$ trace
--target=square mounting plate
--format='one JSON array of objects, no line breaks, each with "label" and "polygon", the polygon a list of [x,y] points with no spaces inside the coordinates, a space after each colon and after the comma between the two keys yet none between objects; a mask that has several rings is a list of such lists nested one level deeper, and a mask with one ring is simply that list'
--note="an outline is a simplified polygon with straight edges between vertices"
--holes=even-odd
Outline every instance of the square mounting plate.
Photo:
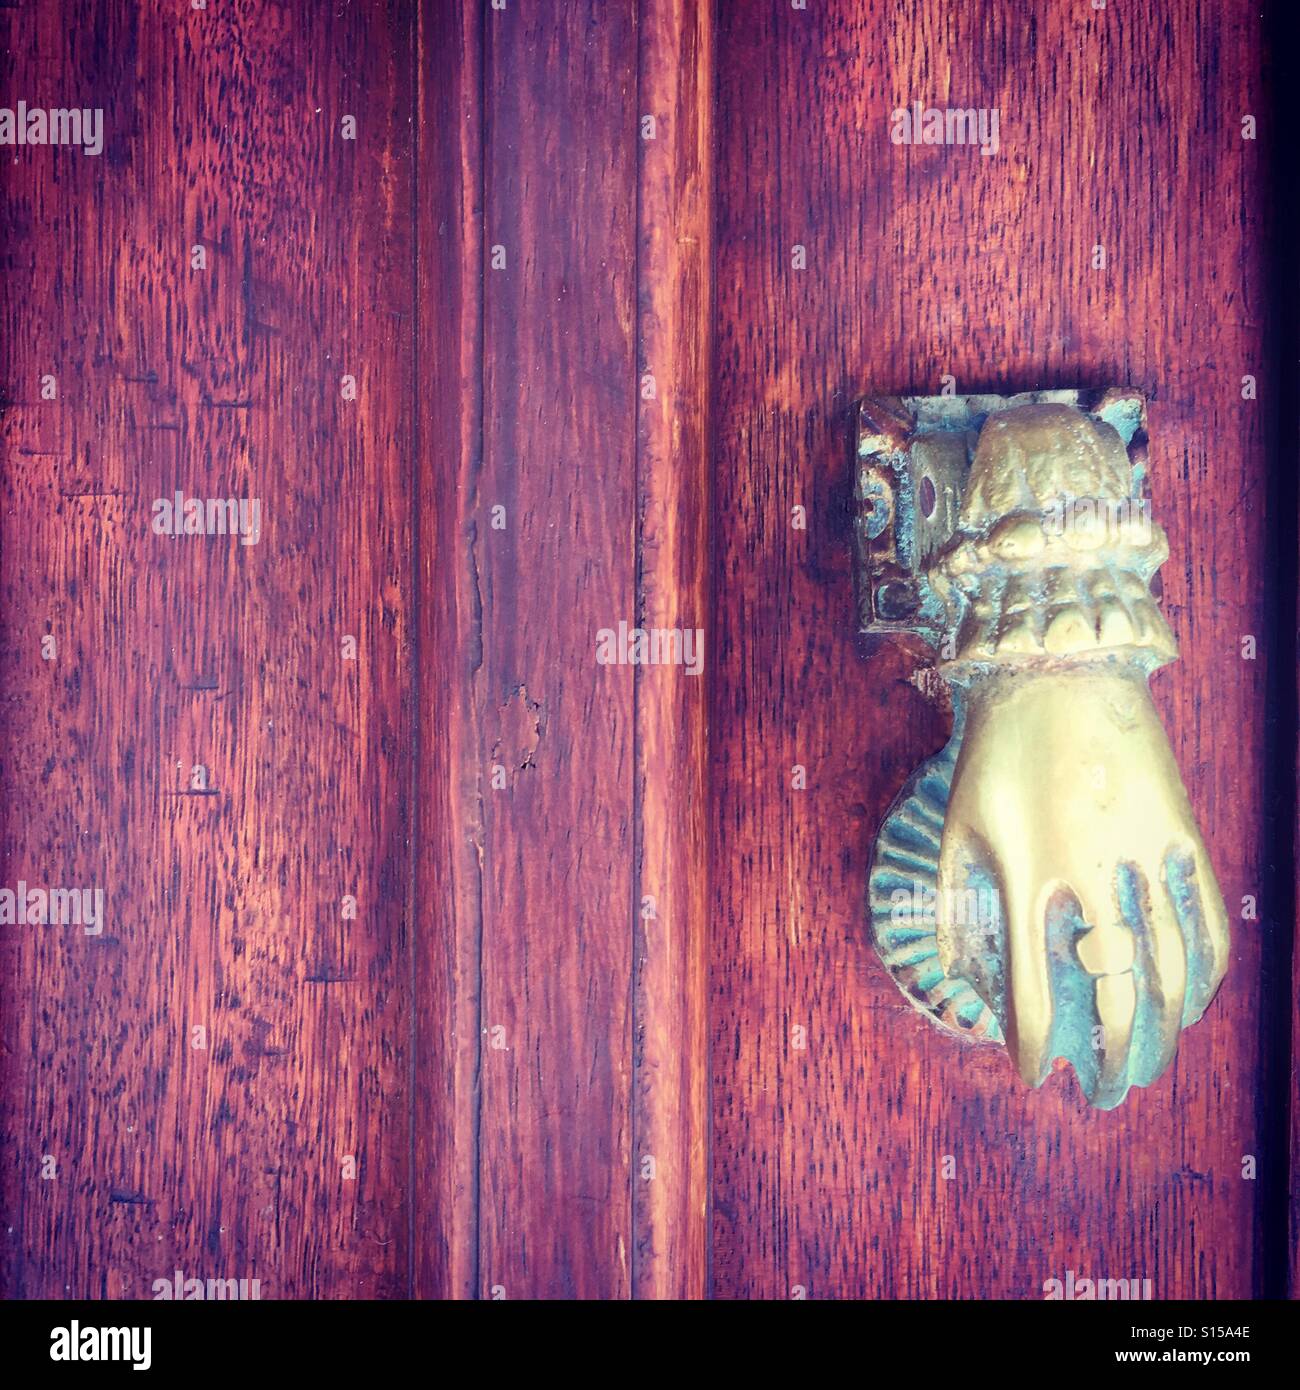
[{"label": "square mounting plate", "polygon": [[937,647],[942,635],[943,609],[925,577],[926,562],[951,539],[957,524],[965,482],[980,429],[991,414],[1022,405],[1056,402],[1072,406],[1115,427],[1126,445],[1133,468],[1133,495],[1146,496],[1147,445],[1145,397],[1134,388],[1120,387],[1094,391],[1060,390],[1027,392],[1009,396],[983,394],[865,398],[858,409],[857,474],[854,492],[860,630],[868,634],[915,633]]}]

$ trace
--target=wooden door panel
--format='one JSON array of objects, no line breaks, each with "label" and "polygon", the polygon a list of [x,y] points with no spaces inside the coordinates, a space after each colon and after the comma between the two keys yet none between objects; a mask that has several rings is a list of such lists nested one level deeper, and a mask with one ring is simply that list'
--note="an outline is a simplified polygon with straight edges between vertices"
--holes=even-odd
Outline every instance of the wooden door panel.
[{"label": "wooden door panel", "polygon": [[[489,1041],[480,1062],[480,1282],[514,1296],[626,1297],[629,1289],[630,1018],[629,1013],[633,720],[633,671],[595,664],[594,634],[634,605],[635,387],[634,321],[635,203],[625,195],[635,180],[634,37],[631,7],[574,5],[487,27],[485,45],[484,229],[489,246],[484,285],[483,455],[474,543],[482,600],[480,691],[484,766],[504,766],[504,793],[483,789],[481,1011]],[[505,506],[505,529],[482,523],[487,507]]]},{"label": "wooden door panel", "polygon": [[[713,1290],[718,1296],[1039,1297],[1049,1277],[1151,1278],[1157,1297],[1246,1297],[1259,1289],[1265,1255],[1260,1183],[1242,1178],[1245,1155],[1278,1165],[1280,1135],[1267,1118],[1280,1078],[1261,1043],[1263,949],[1271,929],[1263,856],[1266,652],[1243,661],[1242,638],[1264,631],[1267,401],[1278,384],[1270,356],[1269,243],[1263,229],[1266,148],[1242,139],[1240,117],[1261,105],[1259,17],[1248,5],[1205,6],[867,6],[719,7],[717,41],[715,607],[713,652]],[[946,374],[964,391],[1135,384],[1150,397],[1154,506],[1171,539],[1164,602],[1183,654],[1154,687],[1234,918],[1245,894],[1264,902],[1262,924],[1235,920],[1231,974],[1206,1019],[1184,1037],[1172,1072],[1110,1114],[1088,1110],[1068,1073],[1028,1092],[998,1048],[962,1048],[908,1008],[869,947],[864,904],[873,835],[904,778],[947,737],[941,718],[910,681],[919,663],[896,647],[865,655],[855,644],[849,518],[854,401],[866,393],[938,393]],[[1000,150],[891,144],[890,112],[912,103],[1000,109]],[[1260,400],[1242,400],[1244,374],[1258,377]],[[795,505],[808,508],[807,532],[791,525]],[[791,789],[795,766],[806,768],[807,790]]]},{"label": "wooden door panel", "polygon": [[[1,1073],[6,1295],[146,1298],[159,1277],[258,1278],[264,1297],[1039,1297],[1051,1277],[1148,1278],[1160,1297],[1246,1297],[1282,1291],[1286,1261],[1290,755],[1270,719],[1293,717],[1294,608],[1269,582],[1294,566],[1293,483],[1279,459],[1281,361],[1295,350],[1274,213],[1288,205],[1267,24],[1244,0],[987,4],[645,0],[496,7],[484,0],[151,7],[45,0],[0,10],[5,86],[35,104],[103,106],[106,150],[4,149],[0,569],[4,806],[0,880],[105,885],[111,925],[99,938],[0,925],[8,991]],[[1183,654],[1153,685],[1235,922],[1228,982],[1163,1079],[1107,1114],[1085,1107],[1068,1073],[1027,1091],[999,1049],[961,1047],[909,1009],[870,948],[865,889],[874,833],[906,776],[948,736],[945,709],[922,692],[920,648],[858,637],[851,529],[855,402],[867,392],[937,393],[948,378],[958,392],[1133,384],[1149,397],[1153,501],[1171,542],[1163,602]],[[176,491],[261,497],[265,532],[255,546],[152,534],[151,501]],[[998,110],[998,150],[893,143],[891,112],[912,102]],[[621,624],[703,632],[703,673],[597,660],[599,632]]]},{"label": "wooden door panel", "polygon": [[[2,11],[6,87],[35,105],[103,107],[104,153],[49,147],[7,151],[3,306],[5,436],[0,608],[3,613],[4,881],[103,887],[108,911],[101,934],[6,925],[5,1294],[18,1297],[151,1298],[156,1279],[257,1279],[263,1298],[396,1296],[407,1289],[407,966],[410,536],[404,476],[412,450],[410,184],[389,177],[410,158],[410,24],[381,7],[148,7],[105,0],[91,7],[47,2]],[[152,501],[187,494],[260,499],[262,538],[155,535]],[[366,138],[343,143],[343,114],[352,114]]]}]

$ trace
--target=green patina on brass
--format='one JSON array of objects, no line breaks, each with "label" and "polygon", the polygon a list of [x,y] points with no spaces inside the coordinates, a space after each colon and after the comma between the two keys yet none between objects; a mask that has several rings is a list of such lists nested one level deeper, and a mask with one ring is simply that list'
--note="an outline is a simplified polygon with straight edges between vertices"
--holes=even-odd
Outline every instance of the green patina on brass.
[{"label": "green patina on brass", "polygon": [[1177,645],[1149,587],[1169,548],[1147,502],[1144,403],[1135,391],[870,400],[862,405],[857,496],[861,625],[869,634],[912,633],[932,646],[955,713],[951,742],[911,777],[878,833],[869,904],[877,950],[907,999],[941,1026],[968,1039],[1005,1044],[1026,1083],[1040,1086],[1060,1059],[1072,1066],[1091,1105],[1109,1109],[1166,1072],[1181,1029],[1201,1018],[1227,968],[1228,935],[1222,896],[1148,688],[1149,676],[1177,656]]}]

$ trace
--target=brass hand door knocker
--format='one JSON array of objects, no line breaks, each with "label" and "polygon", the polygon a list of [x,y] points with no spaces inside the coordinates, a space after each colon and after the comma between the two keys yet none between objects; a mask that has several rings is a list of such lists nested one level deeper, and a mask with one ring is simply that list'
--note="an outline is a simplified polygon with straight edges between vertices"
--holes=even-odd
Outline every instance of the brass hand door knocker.
[{"label": "brass hand door knocker", "polygon": [[1024,1082],[1039,1087],[1059,1057],[1072,1065],[1090,1104],[1107,1110],[1164,1073],[1182,1029],[1198,1021],[1222,980],[1229,957],[1224,902],[1147,683],[1153,671],[1177,658],[1177,645],[1149,587],[1169,548],[1146,499],[1144,405],[1136,392],[1112,391],[1091,398],[1074,392],[868,400],[861,410],[858,488],[862,626],[869,632],[915,632],[934,646],[955,717],[949,745],[913,773],[879,830],[870,881],[870,910],[876,950],[909,1000],[945,1028],[970,1039],[1005,1044]]}]

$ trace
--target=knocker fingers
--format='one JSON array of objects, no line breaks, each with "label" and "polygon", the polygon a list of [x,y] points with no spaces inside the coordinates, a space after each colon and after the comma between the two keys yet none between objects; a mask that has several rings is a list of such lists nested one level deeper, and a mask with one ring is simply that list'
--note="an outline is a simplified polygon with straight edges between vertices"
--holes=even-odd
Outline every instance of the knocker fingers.
[{"label": "knocker fingers", "polygon": [[1187,947],[1162,859],[1147,863],[1123,862],[1117,868],[1116,887],[1122,919],[1135,944],[1131,976],[1134,996],[1134,1017],[1123,1068],[1116,1078],[1121,1097],[1130,1085],[1146,1086],[1162,1074],[1172,1060],[1182,1025],[1187,982]]},{"label": "knocker fingers", "polygon": [[[1091,1103],[1105,1109],[1118,1104],[1132,1086],[1148,1086],[1164,1072],[1172,1060],[1188,1008],[1203,1007],[1190,984],[1189,966],[1213,950],[1213,938],[1196,884],[1193,858],[1180,848],[1144,867],[1136,863],[1077,866],[1067,879],[1034,877],[1006,869],[1003,876],[1009,987],[1005,1007],[1007,1040],[1022,1076],[1030,1085],[1042,1084],[1057,1057],[1071,1062]],[[1201,991],[1208,1000],[1215,982],[1208,982]]]},{"label": "knocker fingers", "polygon": [[1198,837],[1194,841],[1170,851],[1165,863],[1166,879],[1187,945],[1188,979],[1182,1024],[1187,1027],[1199,1020],[1222,980],[1227,968],[1229,941],[1226,907],[1207,854]]},{"label": "knocker fingers", "polygon": [[[1074,954],[1080,966],[1092,979],[1097,1027],[1094,1039],[1096,1068],[1090,1085],[1077,1056],[1071,1057],[1094,1103],[1106,1108],[1119,1103],[1130,1087],[1151,1085],[1172,1063],[1181,1029],[1197,1019],[1220,982],[1227,924],[1215,882],[1204,878],[1204,857],[1190,841],[1179,836],[1163,855],[1142,864],[1126,860],[1115,867],[1112,892],[1102,896],[1076,894],[1083,929],[1074,937]],[[1110,927],[1104,925],[1113,904]]]}]

